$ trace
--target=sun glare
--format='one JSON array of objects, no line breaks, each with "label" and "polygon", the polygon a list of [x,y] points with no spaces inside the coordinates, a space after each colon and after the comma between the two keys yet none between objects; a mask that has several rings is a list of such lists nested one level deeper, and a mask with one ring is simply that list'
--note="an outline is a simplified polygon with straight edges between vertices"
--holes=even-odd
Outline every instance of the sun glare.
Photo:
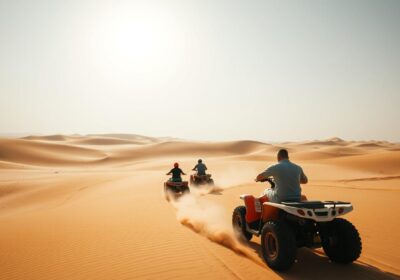
[{"label": "sun glare", "polygon": [[138,69],[151,69],[155,71],[174,61],[178,60],[180,36],[178,27],[172,16],[167,10],[150,6],[141,6],[140,8],[134,7],[130,9],[120,10],[112,10],[98,18],[94,33],[92,46],[97,60],[106,62],[108,68],[110,64],[118,68],[125,67]]}]

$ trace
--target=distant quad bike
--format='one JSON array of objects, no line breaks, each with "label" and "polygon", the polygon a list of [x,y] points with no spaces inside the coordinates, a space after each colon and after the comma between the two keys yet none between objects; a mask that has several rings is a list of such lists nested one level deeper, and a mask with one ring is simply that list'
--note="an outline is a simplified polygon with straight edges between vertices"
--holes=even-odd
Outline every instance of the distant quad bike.
[{"label": "distant quad bike", "polygon": [[[346,214],[353,210],[352,204],[348,202],[334,201],[307,201],[303,195],[301,202],[287,202],[277,203],[267,202],[267,198],[263,196],[258,198],[244,194],[239,197],[244,200],[245,206],[237,206],[233,213],[232,220],[234,231],[242,238],[249,241],[253,235],[261,236],[261,248],[263,258],[269,267],[278,271],[284,271],[289,269],[295,261],[297,248],[303,247],[314,248],[322,247],[325,253],[332,262],[344,264],[351,263],[359,258],[362,248],[361,240],[357,229],[348,221],[338,217]],[[272,179],[266,179],[270,184],[274,186]]]},{"label": "distant quad bike", "polygon": [[174,182],[170,180],[164,182],[164,193],[167,200],[169,199],[168,193],[172,194],[175,199],[178,198],[183,195],[186,194],[190,193],[190,190],[187,181],[178,182]]},{"label": "distant quad bike", "polygon": [[190,177],[190,184],[195,186],[204,185],[214,185],[214,182],[212,178],[210,177],[212,176],[211,174],[201,175],[196,174],[192,174]]}]

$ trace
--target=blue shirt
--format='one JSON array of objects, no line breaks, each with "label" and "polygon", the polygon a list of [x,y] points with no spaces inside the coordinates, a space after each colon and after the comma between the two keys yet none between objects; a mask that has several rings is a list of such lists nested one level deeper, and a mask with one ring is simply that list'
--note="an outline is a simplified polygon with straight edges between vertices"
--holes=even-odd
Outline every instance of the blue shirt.
[{"label": "blue shirt", "polygon": [[274,202],[280,202],[288,200],[296,200],[300,201],[301,197],[301,192],[300,181],[307,180],[307,178],[303,171],[301,167],[291,162],[287,159],[283,159],[277,164],[271,166],[265,170],[262,174],[263,176],[268,177],[273,176],[275,183],[275,187],[273,191]]},{"label": "blue shirt", "polygon": [[206,165],[202,163],[198,163],[194,168],[197,172],[198,175],[206,175],[206,171],[207,169]]}]

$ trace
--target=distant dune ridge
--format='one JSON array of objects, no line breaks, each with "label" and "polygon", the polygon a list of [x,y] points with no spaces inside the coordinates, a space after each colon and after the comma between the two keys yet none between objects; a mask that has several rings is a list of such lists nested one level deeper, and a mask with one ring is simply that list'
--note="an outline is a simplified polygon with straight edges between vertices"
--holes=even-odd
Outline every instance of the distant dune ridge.
[{"label": "distant dune ridge", "polygon": [[344,165],[351,165],[362,168],[374,167],[391,164],[390,170],[397,170],[400,165],[399,157],[400,153],[400,144],[380,141],[365,142],[345,141],[339,138],[333,138],[322,141],[290,142],[283,144],[269,144],[256,141],[197,142],[184,141],[171,138],[156,138],[137,135],[123,134],[95,134],[97,135],[79,136],[56,135],[44,136],[29,136],[18,139],[0,138],[0,162],[5,169],[7,165],[12,168],[16,166],[27,168],[38,166],[48,166],[54,164],[61,166],[73,166],[77,164],[96,167],[100,165],[111,164],[122,164],[137,160],[147,160],[162,157],[186,157],[191,156],[196,157],[200,155],[208,157],[233,156],[251,160],[273,160],[278,149],[282,147],[287,148],[292,155],[301,160],[312,161],[317,161],[331,160]]},{"label": "distant dune ridge", "polygon": [[[269,143],[248,140],[219,142],[191,141],[167,137],[159,138],[125,134],[27,136],[22,138],[0,138],[0,279],[238,279],[395,279],[400,279],[400,243],[398,239],[400,221],[392,215],[400,211],[400,144],[383,141],[349,141],[338,138],[297,142]],[[363,252],[359,261],[351,266],[341,266],[330,263],[319,251],[299,250],[297,262],[289,274],[277,274],[265,266],[260,255],[260,239],[254,238],[251,243],[243,244],[236,240],[230,228],[232,210],[243,202],[238,198],[241,193],[260,194],[267,186],[253,181],[257,174],[276,161],[276,153],[281,147],[288,148],[291,160],[302,166],[311,181],[302,188],[309,199],[342,200],[351,201],[356,209],[347,216],[359,229],[363,242]],[[164,198],[162,187],[173,162],[177,161],[188,175],[199,157],[205,161],[217,185],[216,190],[192,189],[192,194],[175,203],[168,203]]]}]

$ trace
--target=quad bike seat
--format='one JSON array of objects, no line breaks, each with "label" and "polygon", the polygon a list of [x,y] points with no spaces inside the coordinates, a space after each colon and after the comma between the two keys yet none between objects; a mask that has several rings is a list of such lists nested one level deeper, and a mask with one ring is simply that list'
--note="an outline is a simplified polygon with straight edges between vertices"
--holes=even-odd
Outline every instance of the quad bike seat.
[{"label": "quad bike seat", "polygon": [[320,209],[325,208],[326,205],[337,205],[350,204],[349,202],[333,201],[307,201],[295,202],[291,202],[285,201],[287,202],[282,202],[283,205],[287,205],[288,206],[301,208],[312,209]]}]

